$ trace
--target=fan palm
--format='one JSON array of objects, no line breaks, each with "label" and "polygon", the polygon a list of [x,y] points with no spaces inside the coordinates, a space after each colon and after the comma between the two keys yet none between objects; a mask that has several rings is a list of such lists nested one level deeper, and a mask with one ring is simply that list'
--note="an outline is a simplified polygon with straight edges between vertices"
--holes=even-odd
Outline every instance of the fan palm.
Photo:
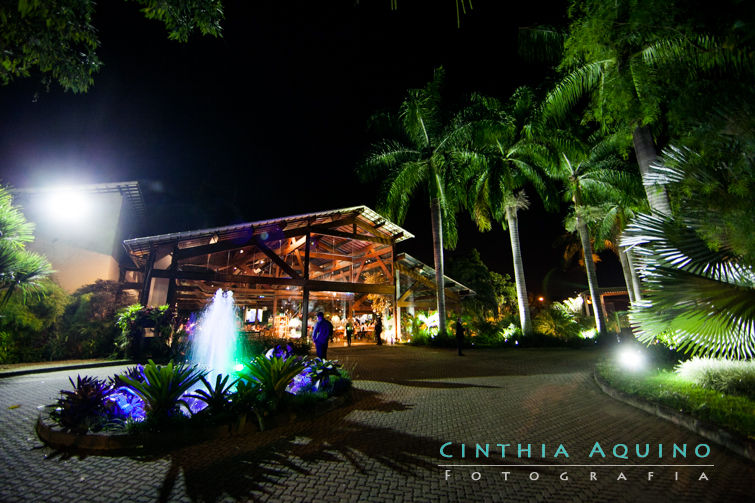
[{"label": "fan palm", "polygon": [[752,358],[755,354],[755,274],[751,232],[753,225],[751,186],[754,161],[752,154],[755,135],[752,117],[746,113],[742,115],[729,115],[725,121],[711,120],[709,126],[693,133],[700,136],[699,153],[689,148],[669,147],[664,153],[663,179],[675,187],[674,194],[678,194],[681,215],[674,218],[640,214],[628,227],[622,244],[634,247],[638,254],[646,295],[642,302],[632,307],[630,318],[640,339],[646,342],[659,339],[695,353],[741,358]]},{"label": "fan palm", "polygon": [[460,114],[446,119],[442,106],[440,91],[444,73],[441,67],[435,71],[434,79],[423,88],[409,90],[400,107],[396,128],[396,138],[384,140],[375,145],[361,168],[363,176],[384,179],[384,198],[379,204],[380,211],[399,224],[403,223],[411,200],[423,188],[429,196],[432,230],[440,333],[446,331],[443,247],[454,248],[458,237],[454,216],[464,202],[462,176],[458,153],[467,148],[470,125]]},{"label": "fan palm", "polygon": [[658,338],[687,351],[714,356],[748,358],[755,356],[755,271],[727,247],[711,250],[696,230],[699,226],[698,222],[665,216],[640,214],[629,226],[623,244],[635,247],[642,263],[643,280],[647,292],[645,298],[631,307],[630,318],[638,339],[644,342],[650,342]]},{"label": "fan palm", "polygon": [[547,191],[546,175],[540,167],[543,163],[547,150],[529,138],[530,122],[535,105],[534,95],[528,88],[520,88],[513,95],[507,108],[497,100],[478,96],[474,97],[469,111],[477,115],[472,152],[461,152],[463,158],[468,166],[470,209],[471,216],[481,230],[490,230],[492,220],[501,222],[504,229],[508,228],[511,245],[521,328],[524,334],[532,334],[532,326],[518,228],[518,211],[529,208],[529,202],[522,188],[529,184],[533,185],[548,207],[550,200]]},{"label": "fan palm", "polygon": [[52,273],[52,268],[48,260],[41,255],[27,250],[25,245],[34,239],[33,235],[34,225],[28,221],[18,207],[14,206],[12,196],[6,187],[0,186],[0,290],[5,290],[0,306],[6,303],[16,288],[26,292],[39,290],[42,281]]}]

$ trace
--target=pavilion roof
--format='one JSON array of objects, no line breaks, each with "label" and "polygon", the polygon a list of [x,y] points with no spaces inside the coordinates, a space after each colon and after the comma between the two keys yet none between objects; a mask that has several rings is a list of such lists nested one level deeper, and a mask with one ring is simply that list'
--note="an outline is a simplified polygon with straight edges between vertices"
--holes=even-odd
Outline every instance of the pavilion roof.
[{"label": "pavilion roof", "polygon": [[351,207],[264,220],[211,228],[150,236],[125,240],[123,244],[126,250],[137,263],[142,262],[153,247],[173,244],[180,249],[190,248],[223,241],[244,241],[252,235],[266,232],[274,239],[276,234],[284,231],[327,224],[351,217],[369,228],[371,232],[396,243],[414,237],[410,232],[387,219],[368,207],[363,205]]}]

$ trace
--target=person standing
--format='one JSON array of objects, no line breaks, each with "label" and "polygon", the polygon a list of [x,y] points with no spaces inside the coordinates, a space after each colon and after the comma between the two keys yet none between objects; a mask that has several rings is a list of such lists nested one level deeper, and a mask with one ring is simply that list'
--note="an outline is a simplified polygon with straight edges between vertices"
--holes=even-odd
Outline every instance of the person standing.
[{"label": "person standing", "polygon": [[374,330],[377,345],[382,345],[382,340],[381,336],[382,330],[382,317],[378,315],[375,323]]},{"label": "person standing", "polygon": [[458,350],[458,356],[464,356],[462,350],[464,339],[464,328],[463,328],[461,316],[459,316],[456,323],[456,335]]},{"label": "person standing", "polygon": [[317,356],[323,360],[327,359],[327,355],[328,343],[333,332],[333,326],[330,321],[326,320],[323,312],[317,312],[317,320],[312,332],[312,339],[315,344]]},{"label": "person standing", "polygon": [[351,346],[352,337],[354,332],[354,326],[351,320],[349,320],[345,328],[345,332],[347,344],[347,346]]}]

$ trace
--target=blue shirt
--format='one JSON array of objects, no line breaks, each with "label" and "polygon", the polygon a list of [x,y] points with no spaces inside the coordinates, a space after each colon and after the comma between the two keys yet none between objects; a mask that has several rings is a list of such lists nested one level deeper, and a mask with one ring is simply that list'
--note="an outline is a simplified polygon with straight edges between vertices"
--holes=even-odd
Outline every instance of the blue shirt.
[{"label": "blue shirt", "polygon": [[322,320],[318,320],[313,329],[312,336],[313,341],[318,344],[323,344],[328,342],[331,335],[333,331],[333,325],[327,320],[323,318]]}]

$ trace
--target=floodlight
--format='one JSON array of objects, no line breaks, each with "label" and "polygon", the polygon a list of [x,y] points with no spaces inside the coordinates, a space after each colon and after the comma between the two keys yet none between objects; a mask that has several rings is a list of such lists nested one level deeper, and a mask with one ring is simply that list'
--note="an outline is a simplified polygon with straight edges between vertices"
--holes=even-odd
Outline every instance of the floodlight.
[{"label": "floodlight", "polygon": [[635,347],[625,347],[620,350],[618,354],[618,359],[620,364],[627,369],[635,371],[641,369],[645,363],[645,355],[641,350]]},{"label": "floodlight", "polygon": [[45,204],[48,215],[56,221],[63,223],[78,223],[83,222],[90,212],[91,208],[91,199],[83,192],[65,188],[52,191],[46,195]]}]

